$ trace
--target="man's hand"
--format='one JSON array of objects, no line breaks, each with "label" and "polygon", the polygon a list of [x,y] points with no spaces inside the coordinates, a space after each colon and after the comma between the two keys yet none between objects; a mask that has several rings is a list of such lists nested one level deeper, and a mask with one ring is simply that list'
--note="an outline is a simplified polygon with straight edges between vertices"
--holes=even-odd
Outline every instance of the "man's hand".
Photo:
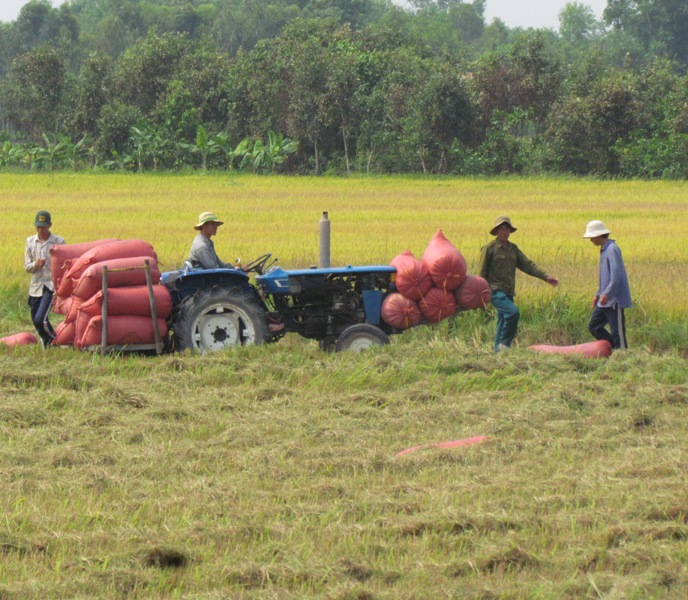
[{"label": "man's hand", "polygon": [[601,305],[603,305],[603,306],[608,304],[608,297],[606,294],[602,294],[599,299]]},{"label": "man's hand", "polygon": [[594,309],[597,305],[599,299],[599,295],[595,295],[592,304],[592,305]]},{"label": "man's hand", "polygon": [[35,262],[35,266],[36,270],[38,270],[42,269],[46,262],[46,260],[41,258],[42,259],[37,259]]},{"label": "man's hand", "polygon": [[554,287],[555,287],[559,284],[559,280],[558,279],[554,277],[548,276],[546,280],[546,282]]}]

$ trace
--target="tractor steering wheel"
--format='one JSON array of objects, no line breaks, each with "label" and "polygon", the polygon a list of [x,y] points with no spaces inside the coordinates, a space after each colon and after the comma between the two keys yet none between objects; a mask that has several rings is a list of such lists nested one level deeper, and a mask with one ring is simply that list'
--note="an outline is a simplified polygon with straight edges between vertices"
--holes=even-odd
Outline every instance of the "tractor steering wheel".
[{"label": "tractor steering wheel", "polygon": [[272,255],[271,253],[267,253],[260,256],[243,267],[242,270],[247,273],[254,271],[259,275],[262,275],[265,265]]}]

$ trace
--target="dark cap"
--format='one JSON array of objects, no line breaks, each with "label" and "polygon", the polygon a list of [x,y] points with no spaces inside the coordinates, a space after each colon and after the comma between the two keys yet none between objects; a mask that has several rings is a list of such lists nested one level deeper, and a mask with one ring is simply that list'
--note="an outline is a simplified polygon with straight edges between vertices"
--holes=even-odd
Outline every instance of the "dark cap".
[{"label": "dark cap", "polygon": [[37,227],[50,227],[52,223],[51,222],[51,216],[49,212],[45,211],[40,211],[36,214],[34,226]]}]

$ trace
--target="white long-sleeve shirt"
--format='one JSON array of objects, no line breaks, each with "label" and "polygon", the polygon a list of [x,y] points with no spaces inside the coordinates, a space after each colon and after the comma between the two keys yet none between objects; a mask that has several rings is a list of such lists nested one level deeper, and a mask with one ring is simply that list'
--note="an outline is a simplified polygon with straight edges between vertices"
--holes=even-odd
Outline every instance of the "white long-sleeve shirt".
[{"label": "white long-sleeve shirt", "polygon": [[[28,272],[32,274],[29,290],[29,295],[33,297],[42,297],[44,286],[54,291],[54,286],[51,275],[51,261],[50,248],[55,245],[61,244],[65,244],[65,240],[61,237],[51,233],[47,240],[43,241],[36,235],[30,236],[26,241],[24,269]],[[38,259],[45,259],[45,263],[42,268],[37,268],[36,263]]]}]

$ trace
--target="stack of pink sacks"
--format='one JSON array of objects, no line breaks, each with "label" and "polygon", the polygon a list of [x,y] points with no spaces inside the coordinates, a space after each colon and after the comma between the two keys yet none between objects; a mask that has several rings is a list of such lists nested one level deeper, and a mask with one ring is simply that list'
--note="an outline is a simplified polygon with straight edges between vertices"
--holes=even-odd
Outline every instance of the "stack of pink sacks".
[{"label": "stack of pink sacks", "polygon": [[489,303],[491,296],[488,283],[481,277],[467,274],[467,264],[460,251],[438,230],[428,245],[420,261],[407,249],[392,260],[391,265],[397,269],[396,282],[397,292],[386,296],[382,306],[382,318],[389,325],[397,329],[407,329],[424,321],[432,323],[436,323],[454,314],[458,309],[465,310],[485,307]]},{"label": "stack of pink sacks", "polygon": [[167,288],[159,282],[161,277],[156,254],[151,245],[143,240],[132,239],[128,240],[103,240],[91,243],[54,246],[51,250],[51,270],[56,292],[53,312],[65,315],[65,319],[56,329],[55,345],[68,345],[81,348],[102,344],[102,275],[104,266],[108,268],[107,315],[107,345],[153,344],[155,340],[149,295],[144,267],[146,259],[149,263],[160,336],[167,334],[166,318],[170,315],[172,302]]}]

